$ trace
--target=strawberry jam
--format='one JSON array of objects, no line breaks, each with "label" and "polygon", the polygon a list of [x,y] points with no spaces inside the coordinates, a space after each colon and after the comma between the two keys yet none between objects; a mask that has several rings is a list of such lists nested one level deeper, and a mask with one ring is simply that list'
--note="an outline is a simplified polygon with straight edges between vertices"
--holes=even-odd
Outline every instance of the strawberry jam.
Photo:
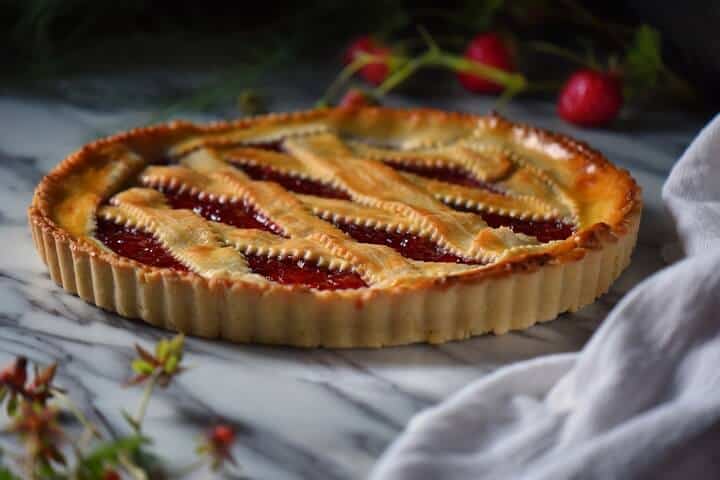
[{"label": "strawberry jam", "polygon": [[282,229],[251,206],[241,202],[221,202],[207,198],[200,199],[195,195],[185,192],[181,193],[175,190],[163,189],[162,191],[171,207],[175,209],[188,209],[209,220],[223,223],[240,228],[265,230],[282,236]]},{"label": "strawberry jam", "polygon": [[[310,262],[290,258],[280,259],[251,255],[246,257],[252,271],[278,283],[285,284],[299,284],[322,290],[365,288],[367,285],[358,274],[351,272],[337,272],[322,268]],[[180,271],[189,271],[187,267],[172,257],[168,250],[149,233],[104,219],[98,217],[97,222],[96,238],[113,251],[120,255],[150,266],[173,269]]]},{"label": "strawberry jam", "polygon": [[276,140],[254,143],[246,144],[242,145],[243,147],[260,149],[265,150],[277,152],[285,152],[284,143],[285,142],[282,139]]},{"label": "strawberry jam", "polygon": [[345,192],[334,187],[314,180],[302,178],[285,174],[264,166],[243,164],[237,164],[236,166],[245,172],[251,179],[261,181],[271,181],[279,184],[284,188],[289,191],[301,194],[317,196],[327,198],[350,200],[350,196]]},{"label": "strawberry jam", "polygon": [[[332,271],[302,259],[285,258],[281,259],[252,255],[246,255],[248,265],[252,271],[278,283],[285,284],[298,284],[321,290],[351,289],[368,287],[358,273]],[[282,229],[250,205],[240,202],[221,202],[174,190],[162,189],[170,207],[177,209],[188,209],[207,219],[245,229],[254,228],[282,235]],[[187,267],[179,262],[149,233],[99,218],[96,237],[110,249],[123,256],[148,265],[188,271]],[[337,221],[334,225],[358,242],[389,246],[407,258],[421,261],[475,264],[479,262],[452,254],[430,240],[414,234],[383,230]],[[266,167],[255,165],[237,165],[254,180],[273,181],[293,192],[321,197],[350,200],[349,195],[341,190],[317,181],[290,176]],[[479,212],[483,219],[493,228],[506,226],[517,232],[533,236],[542,242],[567,238],[573,233],[572,226],[556,220],[522,220],[502,215]],[[393,166],[399,170],[409,171],[426,177],[457,184],[500,192],[491,185],[480,181],[460,170],[438,167],[403,167]],[[257,146],[263,148],[282,150],[282,143],[276,142],[271,144]],[[478,212],[460,207],[452,207],[462,211]]]},{"label": "strawberry jam", "polygon": [[500,189],[490,183],[484,182],[476,178],[469,172],[460,168],[451,168],[447,167],[417,164],[406,164],[387,162],[383,162],[387,165],[396,170],[415,174],[422,177],[473,188],[478,188],[490,191],[494,193],[503,193]]},{"label": "strawberry jam", "polygon": [[472,264],[479,264],[480,262],[460,257],[449,252],[430,240],[414,234],[374,229],[350,223],[333,222],[335,226],[358,242],[385,245],[399,252],[403,257],[421,261]]},{"label": "strawberry jam", "polygon": [[[569,237],[573,232],[573,226],[557,220],[541,220],[537,221],[518,219],[513,217],[473,210],[453,205],[448,205],[452,208],[462,211],[468,211],[472,213],[479,213],[487,224],[494,229],[503,226],[511,228],[515,233],[522,233],[536,238],[543,243],[555,240],[561,240]],[[434,166],[416,165],[407,165],[385,162],[395,170],[406,171],[424,177],[468,187],[481,188],[496,193],[502,194],[503,192],[491,183],[483,182],[475,178],[468,172],[462,169]]]},{"label": "strawberry jam", "polygon": [[574,230],[573,226],[558,220],[553,219],[547,220],[536,220],[520,219],[508,216],[493,213],[483,212],[456,205],[447,205],[456,210],[479,214],[488,225],[492,228],[498,228],[504,226],[509,228],[514,232],[523,234],[534,237],[540,242],[545,243],[552,241],[565,239],[569,237],[573,234]]},{"label": "strawberry jam", "polygon": [[495,228],[502,226],[510,227],[514,233],[522,233],[534,237],[539,241],[544,243],[556,240],[562,240],[567,238],[572,235],[573,231],[572,225],[556,220],[525,220],[497,214],[482,212],[481,216],[490,227]]},{"label": "strawberry jam", "polygon": [[313,263],[300,259],[287,258],[283,259],[272,258],[260,256],[248,255],[247,260],[252,271],[278,283],[285,284],[300,284],[320,290],[356,289],[368,286],[357,273],[348,271],[344,272],[332,271],[320,267]]},{"label": "strawberry jam", "polygon": [[119,255],[126,257],[147,265],[164,268],[169,268],[185,272],[189,269],[170,255],[167,249],[150,234],[141,230],[125,226],[97,217],[97,227],[95,235],[103,244]]}]

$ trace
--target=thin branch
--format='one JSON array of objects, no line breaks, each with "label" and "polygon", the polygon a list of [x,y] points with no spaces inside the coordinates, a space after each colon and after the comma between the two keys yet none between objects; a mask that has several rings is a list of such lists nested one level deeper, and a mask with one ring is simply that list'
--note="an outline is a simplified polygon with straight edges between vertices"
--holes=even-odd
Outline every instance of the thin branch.
[{"label": "thin branch", "polygon": [[149,378],[147,383],[146,383],[142,398],[136,414],[133,418],[133,425],[137,432],[140,433],[142,429],[142,424],[154,389],[157,384],[159,376],[159,372],[155,371]]}]

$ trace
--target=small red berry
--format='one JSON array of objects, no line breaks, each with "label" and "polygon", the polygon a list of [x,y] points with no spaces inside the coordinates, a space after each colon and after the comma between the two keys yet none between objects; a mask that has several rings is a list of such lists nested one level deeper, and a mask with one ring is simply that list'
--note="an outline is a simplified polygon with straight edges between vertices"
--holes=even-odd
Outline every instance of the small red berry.
[{"label": "small red berry", "polygon": [[235,438],[235,434],[234,430],[230,426],[220,424],[212,428],[209,435],[210,440],[214,445],[219,447],[228,448],[233,443]]},{"label": "small red berry", "polygon": [[563,87],[558,98],[557,109],[558,113],[564,120],[577,125],[590,127],[606,125],[616,118],[623,104],[621,84],[617,76],[611,73],[587,69],[581,69],[572,74]]},{"label": "small red berry", "polygon": [[347,91],[340,101],[339,106],[349,108],[355,108],[363,106],[376,105],[377,101],[373,98],[361,90],[354,88]]},{"label": "small red berry", "polygon": [[[474,37],[468,45],[464,54],[464,57],[477,63],[482,64],[506,71],[514,71],[514,63],[512,55],[500,36],[495,33],[485,33]],[[459,72],[457,75],[459,81],[466,90],[477,93],[498,93],[503,90],[503,86],[476,75],[466,72]]]},{"label": "small red berry", "polygon": [[121,480],[121,478],[119,474],[116,470],[105,470],[103,474],[102,480]]},{"label": "small red berry", "polygon": [[360,53],[381,57],[379,61],[370,63],[362,67],[359,73],[368,83],[378,86],[386,79],[390,72],[390,62],[391,50],[387,47],[379,43],[368,36],[363,36],[354,41],[347,49],[344,55],[344,63],[348,64],[354,61]]}]

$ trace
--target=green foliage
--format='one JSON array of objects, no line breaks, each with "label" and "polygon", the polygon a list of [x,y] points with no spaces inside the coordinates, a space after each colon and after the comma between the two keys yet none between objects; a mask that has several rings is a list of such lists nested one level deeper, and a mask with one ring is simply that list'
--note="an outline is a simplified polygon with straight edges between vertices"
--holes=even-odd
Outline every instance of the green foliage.
[{"label": "green foliage", "polygon": [[9,469],[4,466],[0,465],[0,480],[21,480],[21,478],[17,476]]},{"label": "green foliage", "polygon": [[135,458],[138,454],[142,446],[149,443],[148,439],[139,435],[132,435],[110,441],[104,442],[98,445],[88,454],[81,459],[76,468],[78,478],[83,479],[97,479],[102,478],[102,474],[108,467],[118,465],[122,457],[129,458]]},{"label": "green foliage", "polygon": [[[136,383],[145,383],[145,388],[136,415],[132,416],[123,409],[122,413],[135,433],[117,439],[104,441],[98,427],[89,421],[62,389],[53,384],[57,363],[41,369],[34,367],[35,377],[27,388],[26,366],[27,360],[23,357],[17,357],[14,362],[0,369],[0,386],[16,405],[9,412],[11,422],[6,431],[24,444],[24,452],[16,455],[19,467],[28,478],[47,480],[100,480],[111,477],[116,479],[121,471],[133,478],[166,478],[166,467],[154,453],[144,448],[152,441],[140,433],[146,410],[156,385],[165,386],[184,369],[182,362],[184,346],[184,336],[179,334],[171,338],[163,338],[156,343],[153,353],[136,344],[136,350],[139,356],[131,365],[138,376]],[[84,427],[81,436],[71,439],[58,420],[59,409],[59,403]],[[187,472],[218,461],[217,457],[208,453],[188,466]],[[0,480],[17,480],[13,471],[3,465],[2,450],[0,450]],[[71,445],[73,456],[68,462],[61,451],[62,443]],[[220,459],[220,465],[232,461],[232,456],[226,455]]]},{"label": "green foliage", "polygon": [[641,25],[636,31],[634,35],[633,41],[626,53],[625,60],[625,69],[626,83],[630,88],[630,94],[633,95],[643,91],[647,91],[656,87],[664,68],[661,52],[661,40],[659,32],[647,25]]}]

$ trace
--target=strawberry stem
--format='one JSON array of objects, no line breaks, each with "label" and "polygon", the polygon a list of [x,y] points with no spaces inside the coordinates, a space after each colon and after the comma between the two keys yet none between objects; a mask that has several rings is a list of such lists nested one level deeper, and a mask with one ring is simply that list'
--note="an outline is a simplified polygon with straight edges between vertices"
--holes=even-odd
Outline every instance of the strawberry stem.
[{"label": "strawberry stem", "polygon": [[441,51],[438,45],[429,32],[423,25],[417,25],[417,29],[427,46],[430,51]]},{"label": "strawberry stem", "polygon": [[392,74],[380,85],[373,91],[373,94],[378,97],[382,97],[395,87],[403,82],[413,74],[417,70],[424,66],[428,63],[428,57],[431,52],[431,50],[419,56],[406,62],[397,70]]},{"label": "strawberry stem", "polygon": [[138,433],[140,433],[142,429],[142,424],[154,389],[157,384],[159,376],[158,372],[154,372],[149,378],[147,383],[146,383],[138,410],[133,420],[134,426]]},{"label": "strawberry stem", "polygon": [[504,70],[493,67],[466,59],[466,58],[451,54],[440,52],[436,64],[446,66],[456,71],[471,73],[490,80],[516,92],[524,91],[528,86],[528,81],[523,75],[516,73],[511,73]]},{"label": "strawberry stem", "polygon": [[472,61],[462,57],[445,52],[439,48],[433,42],[432,46],[425,52],[419,56],[406,62],[403,66],[392,74],[379,86],[373,91],[374,95],[381,97],[396,87],[412,75],[418,69],[430,66],[436,66],[448,68],[454,71],[471,73],[485,78],[501,85],[505,88],[507,95],[512,96],[527,89],[529,84],[523,75],[506,71]]},{"label": "strawberry stem", "polygon": [[81,441],[78,443],[82,448],[86,447],[91,437],[102,439],[102,434],[98,429],[82,412],[69,397],[62,392],[56,389],[52,389],[51,391],[54,397],[66,407],[75,417],[84,428]]},{"label": "strawberry stem", "polygon": [[417,28],[420,35],[428,47],[426,51],[418,56],[410,59],[402,56],[379,56],[365,53],[361,53],[349,64],[344,67],[329,87],[322,98],[316,103],[316,107],[326,107],[336,95],[342,85],[349,81],[352,76],[368,64],[376,62],[387,62],[390,66],[391,74],[378,86],[371,93],[376,98],[382,97],[413,75],[417,70],[427,67],[442,67],[457,72],[467,72],[481,77],[505,87],[499,103],[503,104],[513,96],[529,88],[528,80],[522,75],[510,72],[467,59],[442,50],[424,26],[420,25]]},{"label": "strawberry stem", "polygon": [[321,99],[316,104],[317,108],[329,106],[331,99],[336,96],[341,87],[356,73],[369,64],[378,61],[383,61],[383,59],[378,56],[364,53],[358,53],[357,57],[350,63],[344,67],[330,85]]}]

